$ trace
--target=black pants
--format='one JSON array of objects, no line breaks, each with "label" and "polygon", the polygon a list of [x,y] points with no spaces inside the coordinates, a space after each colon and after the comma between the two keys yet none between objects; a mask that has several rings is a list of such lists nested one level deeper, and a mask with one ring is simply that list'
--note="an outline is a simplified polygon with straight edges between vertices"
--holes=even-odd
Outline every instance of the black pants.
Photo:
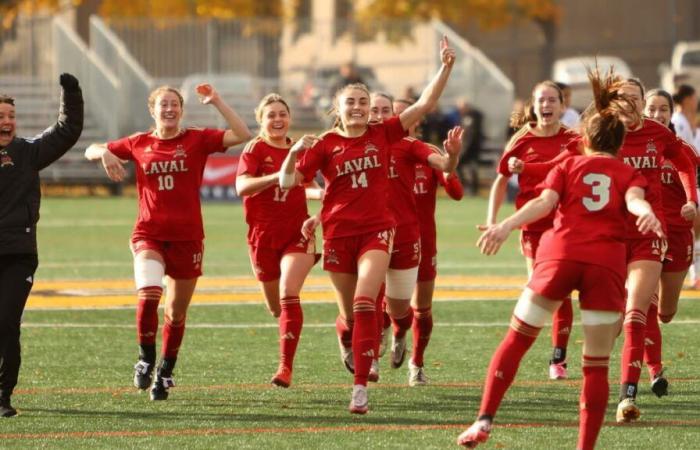
[{"label": "black pants", "polygon": [[0,397],[10,397],[17,383],[21,363],[20,346],[20,324],[25,305],[33,284],[34,274],[38,264],[37,254],[22,254],[20,255],[0,255]]}]

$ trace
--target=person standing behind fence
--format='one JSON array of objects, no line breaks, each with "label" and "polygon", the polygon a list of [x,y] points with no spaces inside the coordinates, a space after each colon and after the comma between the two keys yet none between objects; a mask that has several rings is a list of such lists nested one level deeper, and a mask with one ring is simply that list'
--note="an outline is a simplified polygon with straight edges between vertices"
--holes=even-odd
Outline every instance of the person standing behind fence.
[{"label": "person standing behind fence", "polygon": [[[260,125],[260,134],[247,145],[241,156],[237,171],[236,190],[243,199],[245,217],[249,227],[248,235],[249,253],[251,264],[262,289],[268,309],[273,316],[279,319],[280,357],[278,370],[271,380],[272,385],[287,388],[291,385],[293,363],[303,324],[303,313],[300,301],[300,291],[308,274],[320,255],[316,254],[315,237],[307,238],[302,235],[301,228],[308,215],[305,188],[301,185],[288,190],[282,190],[278,184],[279,170],[293,143],[287,134],[291,120],[289,106],[280,95],[273,93],[265,96],[256,109],[256,118]],[[323,192],[316,188],[311,190],[320,198]],[[298,146],[305,144],[303,139],[293,145]]]},{"label": "person standing behind fence", "polygon": [[34,139],[16,137],[16,121],[14,99],[6,95],[0,95],[0,193],[0,274],[0,417],[12,417],[18,413],[11,403],[11,397],[18,380],[21,362],[20,343],[20,330],[21,318],[34,281],[34,275],[38,264],[36,231],[41,197],[39,172],[65,154],[78,140],[82,132],[84,115],[82,92],[78,81],[73,75],[65,73],[60,75],[60,84],[62,88],[58,122]]},{"label": "person standing behind fence", "polygon": [[236,113],[219,96],[210,84],[200,84],[196,89],[202,103],[214,105],[226,120],[230,128],[226,130],[194,128],[180,128],[184,104],[180,91],[168,86],[157,87],[148,97],[148,106],[155,123],[154,129],[104,144],[93,144],[86,151],[86,157],[91,160],[101,159],[108,176],[115,181],[122,181],[126,173],[123,165],[127,159],[135,161],[139,202],[139,215],[132,235],[130,247],[134,257],[134,275],[138,300],[136,317],[139,348],[139,359],[135,367],[134,386],[145,391],[152,383],[156,357],[156,338],[158,327],[158,306],[162,293],[162,278],[167,275],[166,287],[165,318],[160,365],[150,391],[150,400],[165,400],[168,396],[168,389],[174,386],[173,371],[184,334],[187,310],[199,277],[202,273],[204,235],[199,194],[204,166],[209,155],[245,141],[251,137],[249,129]]}]

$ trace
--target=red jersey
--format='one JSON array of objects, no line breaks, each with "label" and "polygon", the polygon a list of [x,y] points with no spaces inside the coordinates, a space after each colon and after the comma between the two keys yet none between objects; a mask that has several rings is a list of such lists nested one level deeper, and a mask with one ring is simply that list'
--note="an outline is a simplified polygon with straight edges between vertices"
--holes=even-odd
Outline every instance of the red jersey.
[{"label": "red jersey", "polygon": [[[681,171],[686,170],[686,174],[679,173],[679,177],[687,197],[697,203],[696,185],[694,164],[683,151],[684,144],[682,140],[674,135],[667,127],[651,119],[643,119],[643,125],[640,129],[627,132],[623,144],[618,153],[618,157],[627,164],[639,170],[642,175],[647,179],[648,186],[646,199],[651,205],[658,218],[665,224],[661,187],[661,166],[664,160],[672,160],[676,168]],[[644,236],[638,232],[635,224],[636,218],[630,215],[627,226],[628,230],[628,238],[637,239]],[[688,173],[693,176],[684,176]]]},{"label": "red jersey", "polygon": [[116,156],[122,159],[135,161],[138,194],[139,198],[139,212],[133,234],[161,241],[181,241],[200,240],[204,238],[199,191],[206,160],[210,153],[225,151],[223,140],[224,130],[211,129],[187,128],[174,139],[160,139],[150,132],[139,133],[108,143],[107,148]]},{"label": "red jersey", "polygon": [[[693,229],[693,222],[684,219],[680,214],[681,209],[688,200],[687,199],[677,170],[670,160],[667,160],[662,163],[660,170],[662,192],[661,190],[662,198],[663,212],[665,217],[667,226],[670,228]],[[690,158],[697,163],[695,152],[688,144],[684,144],[683,149],[684,153]]]},{"label": "red jersey", "polygon": [[[576,134],[562,125],[555,135],[547,137],[541,137],[534,134],[531,124],[527,124],[513,136],[507,146],[498,166],[498,173],[509,178],[512,174],[508,169],[508,161],[511,157],[515,157],[528,164],[545,162],[551,160],[567,149],[571,141],[576,138]],[[515,201],[517,210],[530,200],[537,197],[542,191],[536,187],[544,180],[544,175],[531,175],[523,173],[518,176],[518,181],[520,189]],[[531,231],[544,231],[552,226],[553,213],[535,222],[525,225],[521,229]]]},{"label": "red jersey", "polygon": [[[283,190],[277,185],[273,185],[264,190],[251,195],[244,196],[243,202],[245,218],[249,226],[248,237],[248,242],[256,247],[273,248],[281,248],[288,245],[289,241],[299,235],[304,220],[308,217],[308,213],[304,187],[300,185],[288,190]],[[279,172],[283,162],[289,152],[289,148],[281,148],[271,145],[261,137],[256,137],[247,144],[241,155],[236,175],[246,174],[252,177],[261,177]]]},{"label": "red jersey", "polygon": [[463,195],[463,188],[457,175],[452,174],[445,178],[444,173],[440,171],[423,164],[417,164],[415,168],[415,180],[414,193],[419,223],[420,233],[422,244],[429,241],[435,241],[436,235],[436,228],[435,217],[437,188],[438,184],[442,185],[450,197],[456,200],[460,200]]},{"label": "red jersey", "polygon": [[626,247],[625,243],[626,231],[625,224],[629,215],[626,208],[625,195],[630,187],[646,187],[647,183],[644,177],[635,170],[617,159],[603,156],[574,156],[555,166],[542,185],[542,189],[551,189],[557,192],[560,197],[552,228],[544,233],[541,239],[537,255],[537,262],[549,260],[569,260],[604,266],[616,271],[624,278],[626,274]]},{"label": "red jersey", "polygon": [[427,164],[429,155],[437,153],[435,149],[423,142],[412,137],[406,137],[391,146],[391,151],[389,171],[389,208],[396,222],[397,230],[402,229],[409,230],[409,236],[395,236],[395,243],[419,239],[419,221],[416,206],[415,196],[413,191],[416,179],[416,163]]},{"label": "red jersey", "polygon": [[334,131],[326,132],[315,145],[303,152],[297,164],[297,170],[303,175],[306,182],[310,182],[320,169],[325,182],[325,192],[321,212],[324,240],[357,235],[391,228],[395,226],[395,222],[388,208],[389,177],[388,173],[391,144],[400,141],[406,134],[398,117],[391,117],[381,124],[369,125],[365,133],[357,137],[344,137]]}]

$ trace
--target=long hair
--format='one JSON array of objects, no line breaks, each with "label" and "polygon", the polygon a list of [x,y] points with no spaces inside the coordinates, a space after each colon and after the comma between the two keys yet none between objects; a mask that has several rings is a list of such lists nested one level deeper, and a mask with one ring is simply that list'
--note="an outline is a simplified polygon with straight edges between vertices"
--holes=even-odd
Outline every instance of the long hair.
[{"label": "long hair", "polygon": [[678,86],[673,95],[673,101],[677,104],[681,104],[686,98],[690,97],[696,93],[696,89],[691,86],[686,84],[682,84]]},{"label": "long hair", "polygon": [[[672,95],[663,89],[657,88],[658,89],[653,89],[647,92],[645,96],[645,101],[647,101],[651,98],[656,97],[662,97],[666,99],[668,103],[670,111],[674,111],[674,100]],[[675,135],[675,127],[671,121],[669,121],[668,127]]]},{"label": "long hair", "polygon": [[520,129],[528,123],[537,121],[534,108],[534,97],[537,90],[542,87],[549,87],[556,90],[561,104],[563,104],[563,93],[561,87],[555,82],[550,80],[546,80],[540,82],[534,86],[529,100],[525,104],[522,112],[518,111],[511,114],[510,121],[510,127],[516,129]]},{"label": "long hair", "polygon": [[339,113],[339,106],[338,102],[340,96],[344,94],[347,90],[351,90],[356,89],[361,90],[365,92],[368,98],[370,97],[370,92],[368,88],[365,84],[361,83],[352,83],[339,88],[336,92],[333,98],[333,105],[328,114],[331,115],[331,114],[335,115],[334,123],[331,128],[336,128],[344,130],[341,119]]}]

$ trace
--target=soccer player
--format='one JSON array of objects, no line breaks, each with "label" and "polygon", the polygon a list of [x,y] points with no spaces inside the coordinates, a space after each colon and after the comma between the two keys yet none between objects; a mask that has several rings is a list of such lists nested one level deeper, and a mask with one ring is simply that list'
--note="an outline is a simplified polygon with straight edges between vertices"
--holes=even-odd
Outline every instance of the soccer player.
[{"label": "soccer player", "polygon": [[[522,115],[514,115],[511,121],[511,126],[518,129],[509,142],[497,168],[498,174],[491,188],[486,225],[494,225],[497,221],[497,215],[505,197],[508,180],[513,174],[509,166],[509,160],[516,159],[529,163],[539,163],[551,160],[561,154],[578,136],[560,123],[560,117],[564,109],[563,95],[557,84],[551,81],[543,81],[535,86],[532,92],[531,104]],[[554,315],[552,334],[553,351],[549,367],[549,378],[554,380],[567,378],[566,353],[573,320],[573,311],[570,297],[561,302],[561,307]],[[528,275],[531,275],[542,233],[552,227],[553,213],[533,223],[524,224],[520,235],[521,251],[526,260]],[[539,194],[538,185],[545,177],[546,173],[533,175],[522,174],[518,176],[519,190],[515,203],[517,208],[522,207],[525,203]]]},{"label": "soccer player", "polygon": [[[647,315],[647,326],[645,334],[644,359],[651,379],[651,389],[659,397],[668,394],[668,381],[664,375],[664,369],[662,365],[662,336],[658,320],[668,324],[675,315],[684,280],[693,259],[693,222],[680,214],[687,200],[677,170],[671,161],[664,161],[661,167],[661,179],[663,212],[666,221],[668,247],[661,274],[658,292],[652,299]],[[670,120],[673,109],[673,100],[670,94],[660,89],[647,92],[644,112],[647,117],[654,119],[673,130],[673,125]],[[697,157],[690,145],[684,145],[686,156],[697,162]]]},{"label": "soccer player", "polygon": [[0,417],[13,417],[18,411],[11,405],[11,397],[18,380],[21,362],[20,329],[23,312],[34,281],[34,275],[38,265],[38,256],[36,234],[41,195],[39,172],[65,154],[77,141],[82,133],[84,113],[82,92],[77,79],[72,74],[62,73],[59,80],[62,90],[57,122],[38,136],[30,139],[17,137],[14,98],[0,94],[0,205],[0,282]]},{"label": "soccer player", "polygon": [[[281,189],[278,184],[279,170],[293,142],[288,136],[291,119],[289,106],[280,95],[272,93],[263,98],[256,109],[256,118],[261,127],[258,136],[248,143],[241,156],[237,170],[236,187],[238,194],[243,197],[245,219],[249,226],[248,236],[249,254],[253,270],[260,283],[267,307],[271,314],[279,320],[280,358],[278,370],[270,382],[275,385],[286,388],[291,384],[294,357],[303,325],[303,313],[299,297],[304,281],[317,259],[314,238],[306,238],[301,233],[302,224],[309,217],[304,186],[297,186],[288,190]],[[302,139],[297,145],[305,145]]]},{"label": "soccer player", "polygon": [[[391,348],[391,368],[399,368],[403,363],[406,352],[406,333],[414,321],[414,311],[410,302],[416,283],[421,252],[420,229],[414,190],[416,178],[416,164],[422,164],[443,172],[452,173],[457,165],[461,149],[463,128],[455,127],[449,131],[444,144],[446,155],[442,154],[434,147],[424,143],[410,135],[391,145],[390,150],[389,181],[389,208],[396,223],[394,243],[386,278],[384,302],[393,326],[393,340]],[[370,124],[382,123],[394,116],[393,99],[386,94],[374,93],[371,95],[370,114]],[[419,368],[409,362],[409,372],[415,373],[419,372]]]},{"label": "soccer player", "polygon": [[[136,316],[139,359],[135,366],[134,386],[145,391],[151,384],[150,400],[167,400],[169,388],[174,387],[173,372],[184,334],[187,310],[202,269],[204,236],[199,193],[204,167],[209,154],[223,151],[250,138],[251,132],[235,111],[226,104],[210,84],[200,84],[196,89],[202,103],[214,105],[231,127],[227,130],[192,128],[181,128],[180,124],[184,110],[183,98],[178,90],[167,86],[158,87],[149,95],[148,106],[155,123],[153,129],[104,144],[92,144],[86,151],[86,157],[91,160],[100,159],[109,177],[115,181],[122,181],[126,173],[123,165],[128,159],[135,162],[139,203],[139,214],[132,234],[130,247],[134,258],[134,275],[138,301]],[[156,337],[158,329],[158,306],[163,291],[162,280],[166,274],[165,316],[162,339],[161,360],[154,380],[153,373],[156,361]]]},{"label": "soccer player", "polygon": [[[324,247],[324,269],[329,272],[337,296],[340,314],[337,321],[337,328],[345,365],[354,371],[354,385],[349,409],[351,413],[364,414],[368,411],[367,382],[371,364],[374,357],[377,331],[375,312],[375,302],[388,268],[394,232],[395,222],[388,209],[390,145],[401,140],[409,127],[435,106],[444,88],[455,60],[455,51],[448,46],[447,39],[443,38],[440,43],[442,65],[417,102],[397,117],[393,117],[381,124],[369,125],[370,94],[365,85],[351,84],[341,89],[333,100],[337,115],[335,128],[321,136],[313,146],[304,150],[296,167],[297,151],[290,151],[280,173],[280,187],[287,189],[314,178],[317,171],[321,171],[325,181],[325,193],[320,218],[323,227]],[[347,363],[351,352],[352,366]]]},{"label": "soccer player", "polygon": [[625,137],[625,126],[622,121],[622,114],[635,114],[637,109],[618,92],[611,71],[603,81],[597,72],[589,74],[593,88],[596,111],[585,119],[582,127],[585,156],[574,156],[554,167],[545,180],[542,193],[502,222],[488,227],[477,243],[483,254],[494,255],[514,228],[547,215],[556,207],[554,225],[542,237],[532,276],[516,305],[508,332],[494,354],[488,369],[478,419],[458,439],[458,444],[471,448],[487,440],[492,430],[494,417],[505,393],[515,377],[520,361],[534,342],[541,329],[549,320],[563,298],[576,288],[579,295],[584,336],[583,357],[583,384],[580,399],[580,413],[578,449],[593,449],[604,418],[609,393],[608,376],[609,357],[619,330],[625,303],[624,283],[626,271],[625,225],[628,211],[634,215],[634,225],[642,234],[651,231],[663,237],[663,227],[644,198],[645,177],[615,157]]}]

